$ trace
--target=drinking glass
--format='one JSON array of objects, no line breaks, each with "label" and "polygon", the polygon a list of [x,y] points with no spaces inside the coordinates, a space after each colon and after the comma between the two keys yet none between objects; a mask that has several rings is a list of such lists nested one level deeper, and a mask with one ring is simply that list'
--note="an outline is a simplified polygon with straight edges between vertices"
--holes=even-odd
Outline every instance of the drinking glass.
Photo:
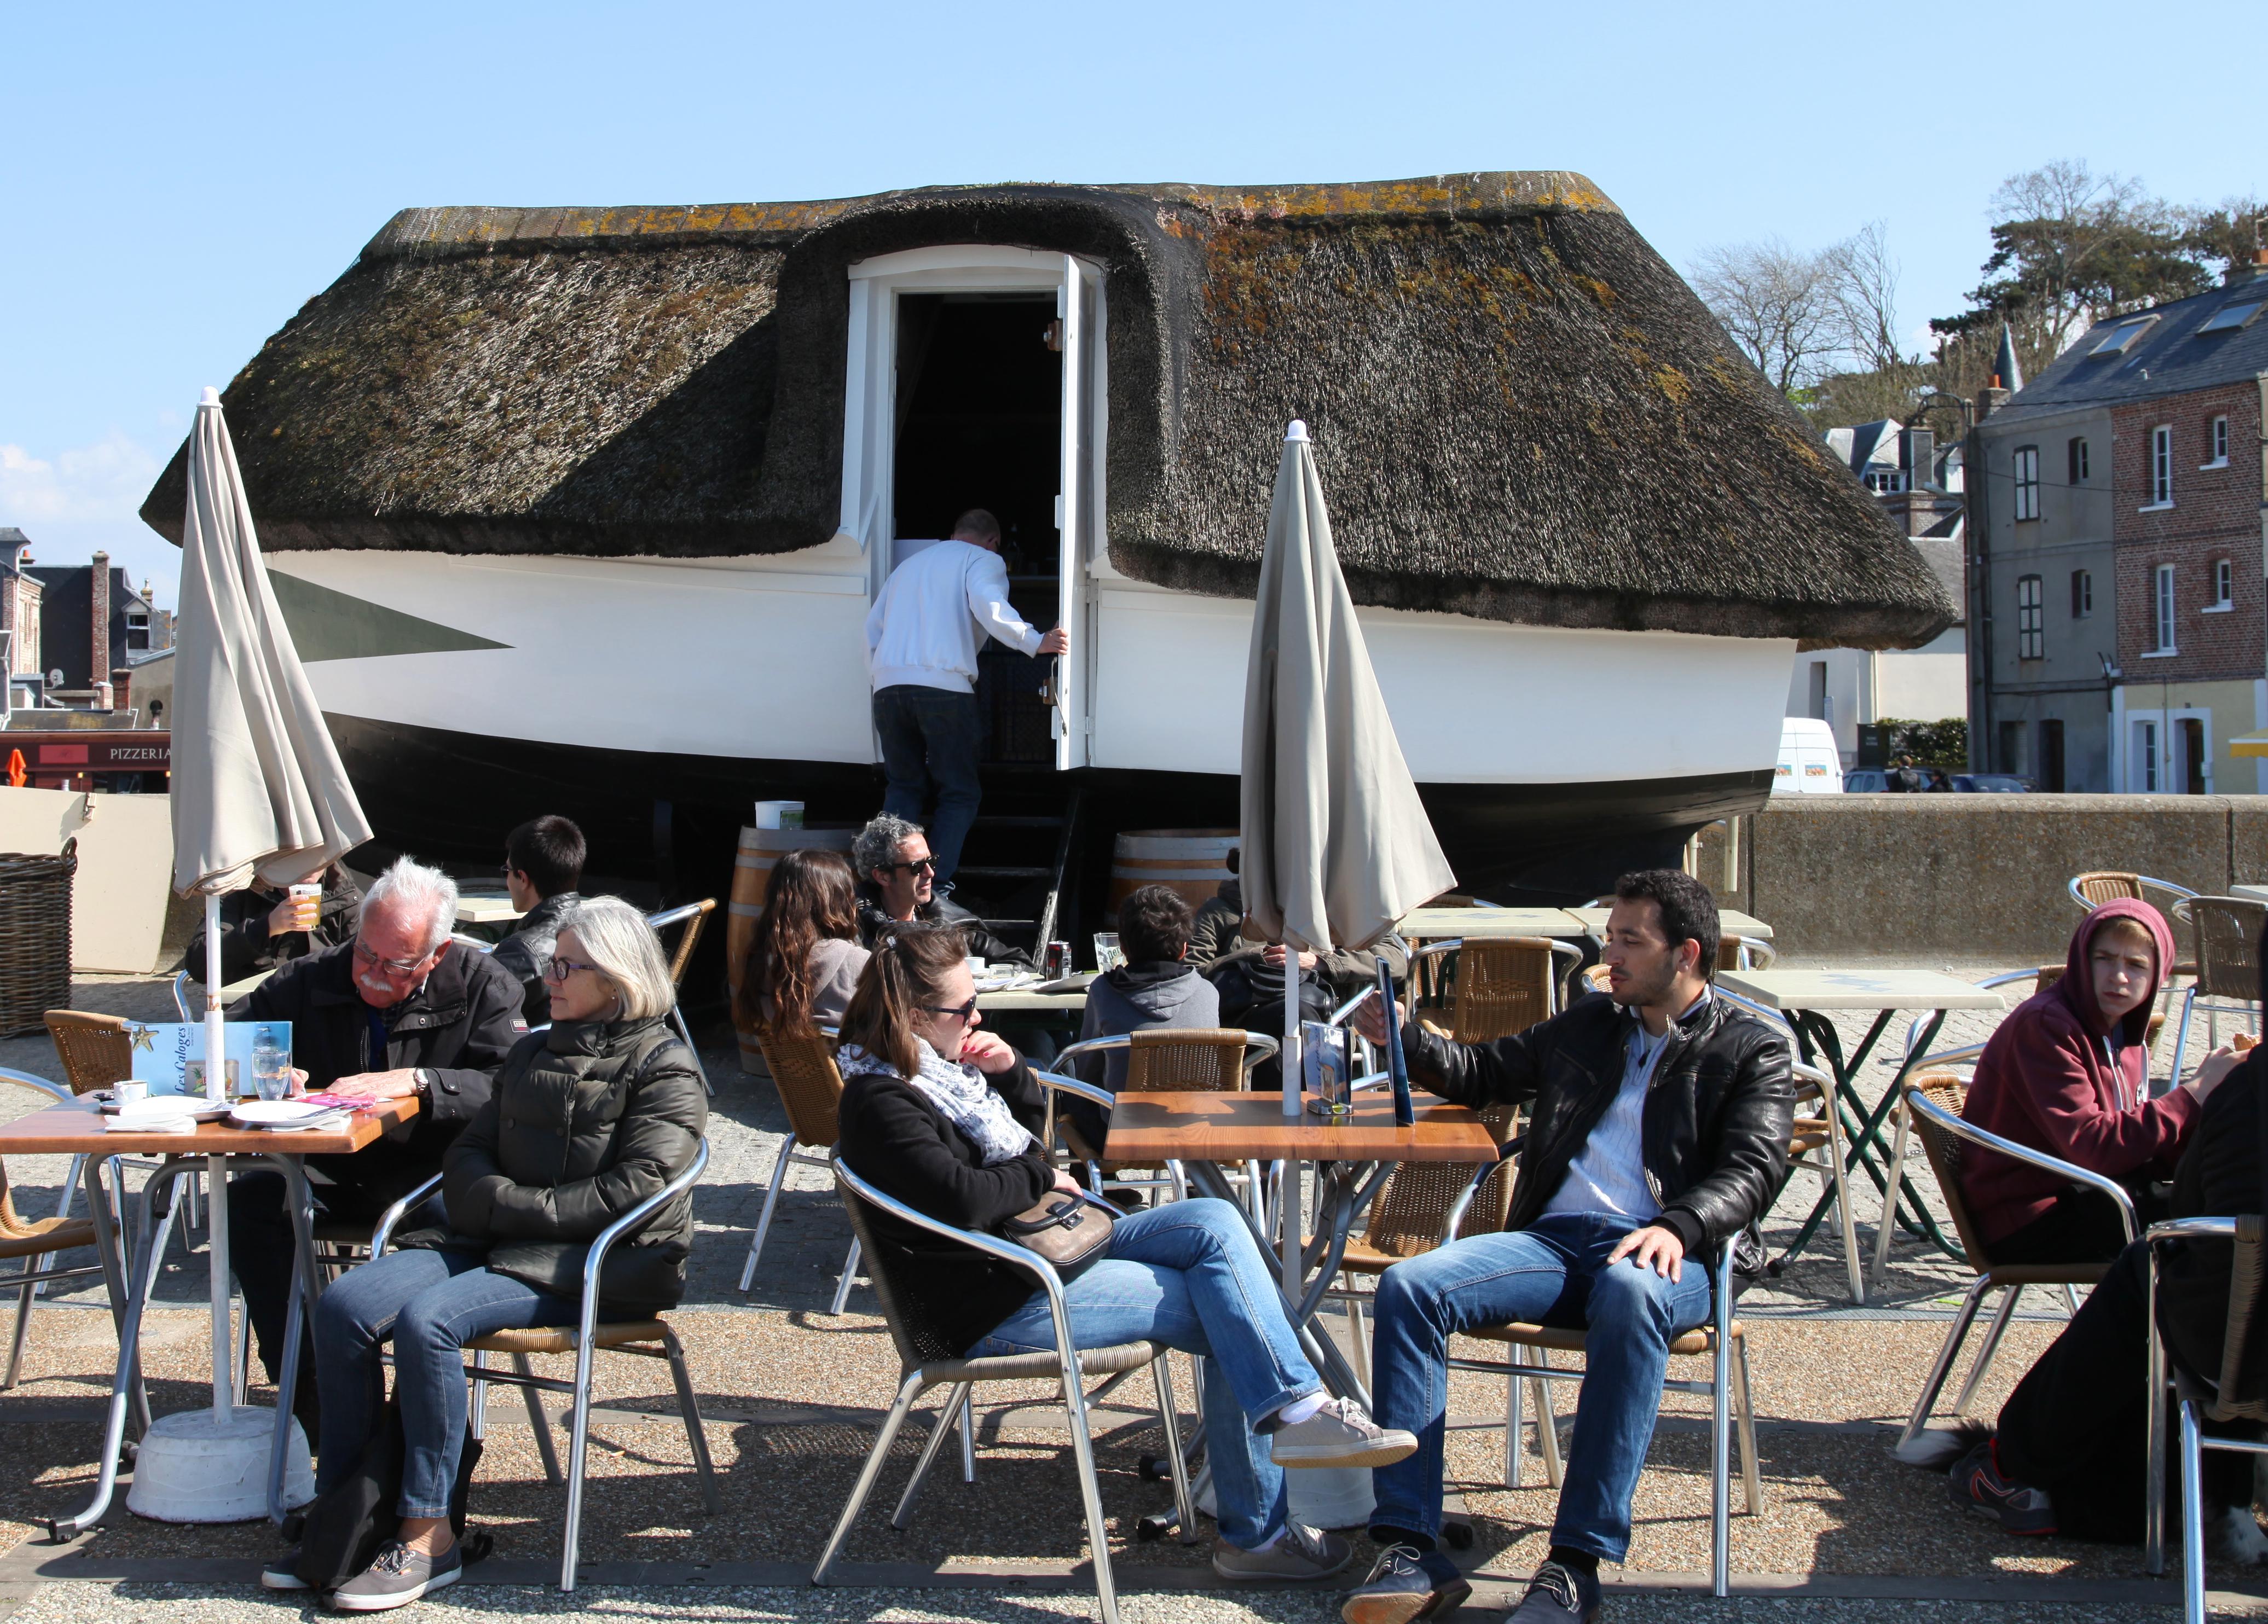
[{"label": "drinking glass", "polygon": [[265,1101],[282,1100],[289,1096],[291,1074],[291,1052],[288,1045],[280,1042],[269,1032],[261,1032],[254,1036],[252,1059],[254,1087],[260,1099]]},{"label": "drinking glass", "polygon": [[1114,932],[1096,932],[1093,937],[1098,973],[1106,973],[1124,962],[1118,933]]}]

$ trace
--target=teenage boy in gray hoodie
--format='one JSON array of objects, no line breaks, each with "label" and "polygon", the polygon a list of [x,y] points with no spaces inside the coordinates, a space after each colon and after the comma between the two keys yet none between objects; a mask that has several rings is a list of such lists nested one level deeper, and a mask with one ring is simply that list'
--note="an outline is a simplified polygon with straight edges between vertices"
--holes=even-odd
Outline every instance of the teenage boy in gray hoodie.
[{"label": "teenage boy in gray hoodie", "polygon": [[[1089,985],[1081,1040],[1158,1028],[1208,1029],[1220,1026],[1219,999],[1214,986],[1186,962],[1194,915],[1189,903],[1166,885],[1150,885],[1136,889],[1121,906],[1117,919],[1120,944],[1127,960]],[[1075,1063],[1082,1078],[1116,1091],[1124,1084],[1128,1056],[1121,1051],[1083,1056]],[[1082,1100],[1065,1103],[1070,1121],[1090,1148],[1101,1148],[1108,1125],[1101,1108]]]}]

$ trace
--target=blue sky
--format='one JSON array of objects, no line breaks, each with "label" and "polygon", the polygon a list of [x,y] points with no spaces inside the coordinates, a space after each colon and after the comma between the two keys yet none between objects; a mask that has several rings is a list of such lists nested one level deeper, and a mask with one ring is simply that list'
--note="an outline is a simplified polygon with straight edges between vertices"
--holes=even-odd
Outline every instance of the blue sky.
[{"label": "blue sky", "polygon": [[2268,151],[2253,125],[2268,8],[2196,0],[2155,14],[2089,4],[1820,6],[1130,4],[1110,6],[456,4],[74,6],[0,0],[5,136],[0,163],[0,524],[23,526],[44,562],[79,562],[101,546],[171,601],[174,554],[134,513],[184,431],[201,385],[224,385],[304,301],[330,283],[394,209],[409,205],[706,202],[831,197],[921,184],[1025,180],[1248,182],[1379,179],[1470,169],[1572,168],[1590,175],[1681,269],[1705,246],[1776,235],[1812,248],[1882,218],[1903,267],[1905,327],[1956,308],[1986,250],[1984,205],[2002,177],[2059,157],[2134,174],[2174,200],[2205,202],[2268,185]]}]

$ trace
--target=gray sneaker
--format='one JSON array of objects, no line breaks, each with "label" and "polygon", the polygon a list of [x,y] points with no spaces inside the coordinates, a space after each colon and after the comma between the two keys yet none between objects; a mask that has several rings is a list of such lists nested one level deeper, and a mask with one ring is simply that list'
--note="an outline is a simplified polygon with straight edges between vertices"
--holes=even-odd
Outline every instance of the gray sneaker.
[{"label": "gray sneaker", "polygon": [[408,1605],[433,1591],[458,1582],[462,1571],[461,1543],[435,1560],[398,1540],[387,1542],[366,1570],[330,1594],[329,1606],[339,1611],[383,1611]]},{"label": "gray sneaker", "polygon": [[261,1586],[267,1590],[284,1591],[305,1590],[312,1588],[297,1572],[301,1558],[301,1548],[296,1545],[287,1548],[263,1569],[261,1577]]},{"label": "gray sneaker", "polygon": [[1408,1431],[1380,1427],[1353,1400],[1332,1399],[1305,1422],[1281,1426],[1270,1435],[1270,1455],[1277,1466],[1290,1468],[1385,1466],[1415,1454],[1418,1441]]},{"label": "gray sneaker", "polygon": [[1234,1582],[1296,1583],[1329,1578],[1344,1569],[1354,1556],[1351,1542],[1340,1536],[1292,1521],[1288,1523],[1284,1536],[1265,1550],[1248,1551],[1217,1538],[1211,1558],[1213,1569],[1221,1578]]}]

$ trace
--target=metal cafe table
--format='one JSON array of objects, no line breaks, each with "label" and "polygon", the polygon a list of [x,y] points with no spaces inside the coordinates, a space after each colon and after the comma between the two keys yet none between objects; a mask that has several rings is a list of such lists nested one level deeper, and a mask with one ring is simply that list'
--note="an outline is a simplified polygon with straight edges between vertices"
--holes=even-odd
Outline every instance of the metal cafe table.
[{"label": "metal cafe table", "polygon": [[1395,1165],[1405,1161],[1494,1164],[1498,1149],[1477,1113],[1420,1092],[1414,1094],[1416,1121],[1407,1128],[1395,1124],[1390,1091],[1378,1087],[1356,1093],[1352,1114],[1334,1120],[1310,1113],[1287,1120],[1278,1091],[1119,1093],[1112,1110],[1104,1152],[1109,1161],[1143,1164],[1177,1161],[1202,1194],[1227,1200],[1239,1209],[1280,1281],[1284,1261],[1259,1215],[1238,1199],[1223,1169],[1250,1162],[1314,1162],[1321,1169],[1315,1231],[1299,1260],[1300,1297],[1284,1304],[1308,1356],[1334,1393],[1368,1403],[1368,1394],[1330,1338],[1316,1334],[1310,1324],[1336,1275],[1355,1219],[1367,1206]]},{"label": "metal cafe table", "polygon": [[[200,1123],[192,1134],[107,1132],[97,1100],[86,1096],[0,1124],[0,1157],[85,1155],[90,1209],[97,1214],[98,1238],[116,1245],[95,1172],[115,1154],[163,1158],[139,1194],[133,1238],[138,1251],[129,1268],[114,1256],[105,1259],[106,1268],[127,1270],[129,1284],[95,1495],[85,1510],[69,1518],[41,1519],[59,1543],[75,1538],[105,1516],[114,1489],[130,1394],[146,1420],[146,1400],[140,1397],[137,1334],[161,1268],[178,1200],[152,1224],[158,1193],[189,1172],[204,1167],[212,1201],[223,1202],[230,1161],[265,1165],[283,1173],[294,1226],[298,1284],[288,1308],[286,1347],[298,1348],[305,1317],[320,1291],[304,1159],[310,1155],[353,1155],[417,1113],[416,1097],[386,1100],[331,1130],[284,1132],[232,1128],[225,1122]],[[269,1503],[271,1517],[281,1518],[284,1470],[298,1359],[284,1359],[269,1463]],[[217,1383],[231,1379],[225,1366],[214,1371]]]},{"label": "metal cafe table", "polygon": [[[1717,985],[1785,1016],[1795,1033],[1801,1060],[1824,1068],[1833,1078],[1837,1106],[1844,1112],[1850,1167],[1866,1169],[1879,1191],[1888,1191],[1887,1149],[1881,1139],[1883,1125],[1899,1098],[1908,1072],[1926,1054],[1950,1010],[2005,1009],[2000,994],[1941,973],[1922,970],[1768,969],[1719,972]],[[1928,1012],[1912,1047],[1877,1101],[1867,1103],[1857,1088],[1859,1073],[1891,1019],[1900,1010]],[[1916,1191],[1909,1185],[1903,1195],[1907,1226],[1954,1256],[1962,1253],[1943,1236]],[[1846,1060],[1831,1011],[1871,1010],[1878,1013]],[[1829,1184],[1783,1256],[1791,1260],[1815,1232],[1834,1197]],[[1882,1221],[1886,1227],[1897,1217],[1887,1209]]]},{"label": "metal cafe table", "polygon": [[1575,911],[1563,908],[1527,907],[1476,908],[1423,908],[1412,910],[1396,922],[1396,932],[1413,945],[1419,942],[1459,938],[1479,941],[1521,937],[1577,938],[1586,935],[1587,927]]}]

